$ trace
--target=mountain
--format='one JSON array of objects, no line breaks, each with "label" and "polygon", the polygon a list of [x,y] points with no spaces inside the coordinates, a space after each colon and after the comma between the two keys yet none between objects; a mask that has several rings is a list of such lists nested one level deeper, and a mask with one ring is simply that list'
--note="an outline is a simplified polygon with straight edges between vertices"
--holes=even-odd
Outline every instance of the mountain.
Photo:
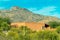
[{"label": "mountain", "polygon": [[14,7],[13,7],[8,10],[0,10],[0,16],[3,17],[9,17],[10,18],[12,22],[36,22],[47,21],[45,20],[50,21],[56,20],[54,21],[60,21],[60,19],[55,17],[47,16],[42,15],[38,14],[34,14],[34,13],[24,8]]}]

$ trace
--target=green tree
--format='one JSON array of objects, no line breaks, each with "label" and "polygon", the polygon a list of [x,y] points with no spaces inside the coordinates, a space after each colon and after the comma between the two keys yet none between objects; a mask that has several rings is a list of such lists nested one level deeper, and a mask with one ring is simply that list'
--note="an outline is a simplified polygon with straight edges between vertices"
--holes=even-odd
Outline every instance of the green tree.
[{"label": "green tree", "polygon": [[4,18],[0,17],[0,29],[2,29],[4,31],[8,31],[10,28],[10,23],[11,23],[9,19],[8,18]]},{"label": "green tree", "polygon": [[51,21],[47,23],[49,24],[51,28],[57,28],[55,27],[60,26],[60,22],[55,21]]},{"label": "green tree", "polygon": [[10,29],[10,25],[8,23],[4,22],[1,24],[1,29],[3,29],[3,31],[8,31]]}]

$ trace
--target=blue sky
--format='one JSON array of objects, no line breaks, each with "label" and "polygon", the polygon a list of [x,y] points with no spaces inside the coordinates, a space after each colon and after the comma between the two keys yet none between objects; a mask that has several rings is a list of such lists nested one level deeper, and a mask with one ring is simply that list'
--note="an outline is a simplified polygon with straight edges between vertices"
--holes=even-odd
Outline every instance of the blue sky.
[{"label": "blue sky", "polygon": [[60,18],[60,0],[0,0],[0,9],[8,9],[13,6],[17,6],[28,9],[29,10],[37,14],[40,14],[50,16],[54,16]]}]

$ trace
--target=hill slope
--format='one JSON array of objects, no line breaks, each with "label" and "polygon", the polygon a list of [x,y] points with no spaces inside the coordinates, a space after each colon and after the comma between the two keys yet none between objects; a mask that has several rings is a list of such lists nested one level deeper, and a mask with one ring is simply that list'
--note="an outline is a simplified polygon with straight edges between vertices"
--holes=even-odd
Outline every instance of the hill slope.
[{"label": "hill slope", "polygon": [[37,14],[35,14],[28,10],[24,8],[14,7],[13,7],[9,10],[1,10],[0,12],[0,16],[5,17],[9,17],[10,18],[12,22],[39,22],[43,20],[53,21],[54,19],[55,21],[60,20],[58,18],[49,16],[45,16]]}]

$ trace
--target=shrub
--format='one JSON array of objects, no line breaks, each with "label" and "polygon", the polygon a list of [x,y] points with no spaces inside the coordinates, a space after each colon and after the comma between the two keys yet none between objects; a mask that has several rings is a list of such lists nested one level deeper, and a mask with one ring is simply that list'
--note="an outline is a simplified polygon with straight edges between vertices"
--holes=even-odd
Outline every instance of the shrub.
[{"label": "shrub", "polygon": [[40,31],[38,34],[38,40],[58,40],[58,34],[56,32],[46,31]]},{"label": "shrub", "polygon": [[55,27],[60,26],[60,22],[55,21],[51,21],[47,24],[49,24],[51,28],[57,28]]},{"label": "shrub", "polygon": [[60,27],[59,25],[56,29],[57,33],[59,33],[60,35]]}]

